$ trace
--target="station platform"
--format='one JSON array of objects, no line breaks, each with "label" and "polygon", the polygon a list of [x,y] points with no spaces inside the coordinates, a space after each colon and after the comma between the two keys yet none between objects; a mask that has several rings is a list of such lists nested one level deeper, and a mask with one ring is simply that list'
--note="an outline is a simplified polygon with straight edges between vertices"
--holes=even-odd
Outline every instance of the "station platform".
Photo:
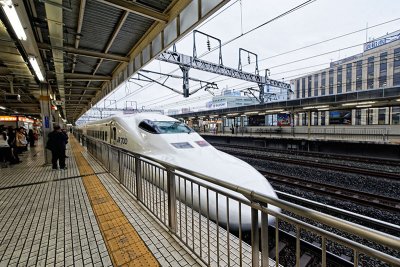
[{"label": "station platform", "polygon": [[0,266],[146,266],[201,266],[191,254],[175,239],[125,191],[109,173],[91,157],[71,134],[67,150],[66,170],[53,170],[51,165],[45,165],[43,148],[40,144],[23,153],[21,157],[22,163],[0,169]]}]

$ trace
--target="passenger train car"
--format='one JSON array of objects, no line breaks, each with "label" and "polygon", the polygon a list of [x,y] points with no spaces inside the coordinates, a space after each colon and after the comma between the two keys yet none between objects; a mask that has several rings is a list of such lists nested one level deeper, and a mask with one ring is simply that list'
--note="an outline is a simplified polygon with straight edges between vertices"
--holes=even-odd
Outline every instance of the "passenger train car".
[{"label": "passenger train car", "polygon": [[[218,150],[212,146],[185,124],[173,118],[164,115],[145,113],[110,117],[83,125],[79,127],[84,135],[103,141],[124,149],[194,171],[224,181],[276,198],[276,194],[272,187],[265,177],[248,164],[241,160]],[[193,191],[193,203],[196,209],[200,206],[203,214],[207,213],[207,193],[205,188],[198,189],[194,184]],[[237,201],[230,200],[229,207],[229,226],[234,229],[239,227],[239,206]],[[220,224],[226,225],[227,219],[227,202],[224,196],[218,195],[218,220]],[[250,208],[242,204],[242,229],[251,229]],[[191,186],[184,187],[184,182],[180,182],[180,199],[191,204]],[[209,215],[211,219],[216,220],[216,193],[209,193]],[[244,198],[240,193],[230,192],[242,199]],[[210,186],[216,188],[216,185],[201,181]],[[268,207],[276,211],[280,210],[276,207]],[[275,220],[270,216],[270,224]],[[198,199],[200,199],[200,203],[196,203]]]}]

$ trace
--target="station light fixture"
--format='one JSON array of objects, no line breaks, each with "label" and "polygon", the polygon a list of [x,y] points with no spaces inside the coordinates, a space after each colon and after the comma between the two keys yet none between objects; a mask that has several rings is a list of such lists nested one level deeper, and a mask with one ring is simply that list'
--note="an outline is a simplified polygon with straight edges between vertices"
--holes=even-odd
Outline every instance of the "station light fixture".
[{"label": "station light fixture", "polygon": [[349,103],[345,103],[341,105],[343,106],[352,106],[363,105],[367,105],[377,103],[374,101],[365,101],[363,102],[359,102]]},{"label": "station light fixture", "polygon": [[372,107],[372,105],[357,105],[356,108],[367,108]]},{"label": "station light fixture", "polygon": [[29,60],[30,62],[32,67],[34,70],[37,77],[40,81],[44,81],[44,78],[41,71],[37,61],[35,57],[31,56],[30,55]]},{"label": "station light fixture", "polygon": [[321,109],[330,107],[327,105],[322,105],[320,106],[315,106],[303,107],[303,110],[314,109]]},{"label": "station light fixture", "polygon": [[284,109],[276,109],[274,110],[267,110],[264,112],[269,113],[277,112],[278,113],[284,111]]},{"label": "station light fixture", "polygon": [[227,116],[235,116],[239,114],[237,113],[229,113],[231,114],[227,114]]},{"label": "station light fixture", "polygon": [[395,100],[398,102],[400,102],[400,99]]},{"label": "station light fixture", "polygon": [[12,26],[15,33],[20,40],[27,40],[27,37],[24,29],[18,15],[14,6],[14,5],[11,0],[0,0],[0,3],[9,21]]},{"label": "station light fixture", "polygon": [[0,109],[5,110],[6,110],[6,107],[0,106]]},{"label": "station light fixture", "polygon": [[257,114],[260,112],[256,111],[252,111],[250,112],[246,112],[243,114],[249,115],[251,115],[254,114],[252,115]]}]

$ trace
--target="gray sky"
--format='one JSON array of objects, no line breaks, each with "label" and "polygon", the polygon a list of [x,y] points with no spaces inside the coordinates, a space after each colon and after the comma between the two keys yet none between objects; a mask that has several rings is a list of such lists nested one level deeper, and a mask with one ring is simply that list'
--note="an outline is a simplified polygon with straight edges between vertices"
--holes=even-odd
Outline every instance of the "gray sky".
[{"label": "gray sky", "polygon": [[[365,31],[366,26],[374,26],[400,17],[400,1],[392,0],[318,0],[284,17],[270,23],[222,47],[223,61],[224,65],[235,68],[238,66],[238,48],[244,48],[259,55],[259,70],[270,69],[272,79],[289,81],[291,79],[309,72],[328,67],[329,63],[363,51],[363,44],[367,38],[377,38],[383,35],[400,29],[400,20],[369,29]],[[298,5],[306,1],[288,0],[243,0],[241,1],[231,1],[217,12],[218,16],[213,16],[207,21],[197,29],[218,38],[224,43]],[[127,83],[105,98],[116,100],[119,108],[125,107],[125,101],[136,101],[139,107],[151,108],[178,109],[189,107],[203,107],[206,101],[210,101],[212,96],[208,93],[202,90],[186,99],[162,86],[138,81],[143,87],[133,83]],[[204,80],[217,81],[220,89],[227,87],[239,89],[256,85],[242,81],[195,70],[191,70],[188,74],[192,77]],[[163,73],[169,73],[175,70],[174,75],[181,75],[181,71],[174,65],[154,60],[144,68]],[[192,55],[193,40],[191,32],[177,44],[177,50],[181,53]],[[291,50],[316,43],[361,29],[361,32],[284,55],[279,55]],[[199,38],[197,45],[197,55],[207,52],[206,38]],[[166,84],[177,89],[182,89],[182,81],[177,79],[169,79]],[[218,55],[216,51],[201,58],[213,62],[218,62]],[[244,66],[244,71],[254,72],[254,64]],[[336,50],[336,52],[306,60],[302,59],[314,56]],[[130,96],[122,99],[127,91],[131,92]],[[159,75],[151,75],[152,78],[159,78]],[[246,55],[243,63],[248,64]],[[212,41],[210,46],[214,47],[216,43]],[[297,63],[289,63],[296,60],[302,60]],[[102,107],[104,102],[100,101],[98,105]],[[350,49],[345,48],[355,45],[359,45]],[[233,5],[222,12],[226,6]],[[190,84],[196,88],[196,82]]]}]

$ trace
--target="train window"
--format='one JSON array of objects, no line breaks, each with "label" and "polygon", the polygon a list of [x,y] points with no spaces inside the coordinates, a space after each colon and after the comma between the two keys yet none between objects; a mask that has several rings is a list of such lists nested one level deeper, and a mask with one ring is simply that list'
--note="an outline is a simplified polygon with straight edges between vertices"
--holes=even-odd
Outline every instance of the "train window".
[{"label": "train window", "polygon": [[113,127],[113,139],[116,140],[116,127]]},{"label": "train window", "polygon": [[151,133],[158,134],[165,134],[184,133],[189,133],[193,132],[193,130],[185,124],[179,121],[156,121],[144,120],[139,124],[139,128],[140,128]]},{"label": "train window", "polygon": [[141,129],[151,133],[155,134],[159,133],[156,128],[156,127],[152,121],[148,120],[145,120],[139,123],[139,128],[141,128]]}]

